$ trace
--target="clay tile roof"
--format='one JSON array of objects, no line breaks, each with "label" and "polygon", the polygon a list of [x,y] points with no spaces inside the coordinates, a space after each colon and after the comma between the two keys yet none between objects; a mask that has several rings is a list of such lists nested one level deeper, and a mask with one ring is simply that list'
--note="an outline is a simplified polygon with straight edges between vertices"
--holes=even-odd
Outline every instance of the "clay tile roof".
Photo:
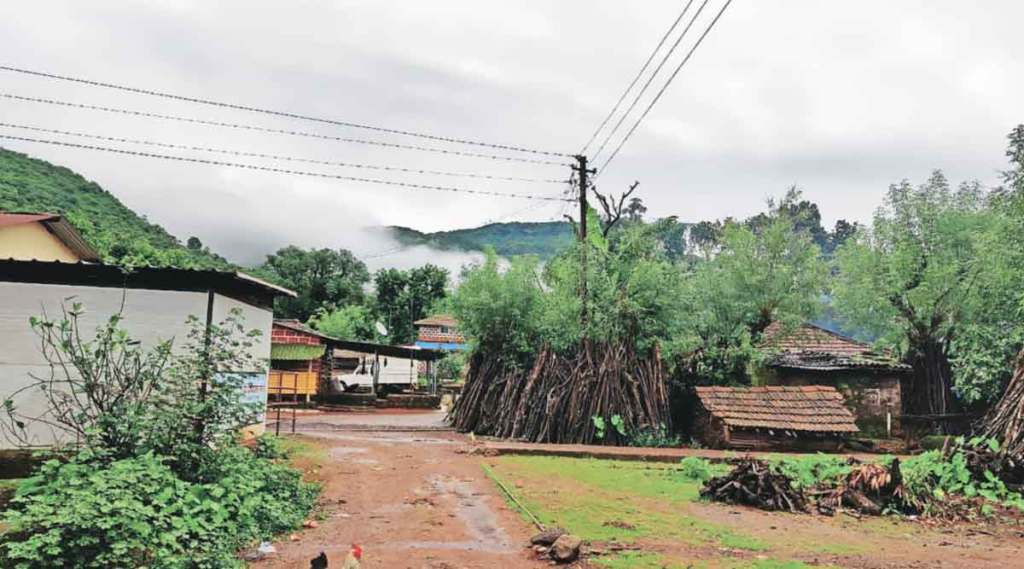
[{"label": "clay tile roof", "polygon": [[414,322],[414,326],[440,326],[455,327],[458,325],[457,321],[453,316],[446,314],[439,314],[418,320]]},{"label": "clay tile roof", "polygon": [[909,371],[910,367],[887,354],[878,352],[869,345],[818,326],[807,323],[793,329],[786,330],[779,322],[773,322],[764,331],[760,347],[775,352],[766,362],[769,366],[826,371],[848,369],[870,369],[896,371]]},{"label": "clay tile roof", "polygon": [[766,387],[696,387],[697,394],[703,407],[713,416],[731,427],[771,429],[809,432],[854,433],[859,431],[854,422],[854,415],[845,407],[843,397],[833,386],[770,386]]}]

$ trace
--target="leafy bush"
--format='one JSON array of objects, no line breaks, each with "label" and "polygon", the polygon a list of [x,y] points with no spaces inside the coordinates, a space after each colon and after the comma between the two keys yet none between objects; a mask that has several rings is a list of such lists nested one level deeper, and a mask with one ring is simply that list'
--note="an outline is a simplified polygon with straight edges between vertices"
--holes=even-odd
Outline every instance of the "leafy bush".
[{"label": "leafy bush", "polygon": [[808,488],[823,484],[834,484],[851,473],[851,466],[845,457],[818,454],[809,456],[775,458],[769,461],[772,468],[777,472],[790,478],[794,486],[798,488]]},{"label": "leafy bush", "polygon": [[260,458],[240,445],[222,450],[217,483],[195,484],[178,478],[164,459],[149,453],[104,464],[105,457],[84,451],[67,463],[51,460],[44,464],[37,475],[24,481],[1,521],[11,528],[0,539],[0,565],[14,569],[39,569],[60,566],[91,568],[124,567],[180,568],[189,567],[241,567],[235,556],[237,550],[252,542],[298,527],[311,509],[319,488],[301,481],[298,471]]},{"label": "leafy bush", "polygon": [[260,436],[256,439],[253,451],[257,457],[271,460],[276,459],[283,459],[288,457],[288,453],[280,437],[267,433]]},{"label": "leafy bush", "polygon": [[952,496],[961,496],[968,499],[981,498],[991,503],[1014,507],[1024,510],[1024,498],[1020,493],[1009,490],[1003,481],[987,468],[979,472],[972,472],[964,449],[984,446],[995,452],[1000,448],[997,441],[978,438],[965,441],[962,437],[957,439],[954,449],[947,457],[938,450],[932,450],[915,456],[903,462],[902,469],[905,498],[909,505],[926,512],[933,508],[933,501],[942,501]]},{"label": "leafy bush", "polygon": [[701,483],[705,483],[713,477],[712,466],[706,459],[691,456],[681,460],[681,472],[684,477]]},{"label": "leafy bush", "polygon": [[628,445],[636,447],[652,447],[656,448],[673,447],[678,447],[682,446],[682,440],[679,436],[670,435],[667,428],[663,423],[654,428],[644,428],[629,436]]}]

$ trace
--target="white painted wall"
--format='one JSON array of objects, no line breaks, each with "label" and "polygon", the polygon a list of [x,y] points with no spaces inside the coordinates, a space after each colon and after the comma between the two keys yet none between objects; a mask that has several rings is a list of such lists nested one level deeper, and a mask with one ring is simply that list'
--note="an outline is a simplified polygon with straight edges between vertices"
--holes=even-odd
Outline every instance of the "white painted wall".
[{"label": "white painted wall", "polygon": [[[186,319],[190,314],[205,321],[207,305],[207,292],[166,291],[23,283],[0,282],[0,399],[32,382],[32,374],[45,377],[51,372],[41,352],[39,339],[28,323],[31,317],[46,314],[52,319],[59,319],[62,301],[69,309],[72,302],[80,302],[86,312],[79,321],[83,331],[90,332],[123,307],[123,327],[146,347],[151,347],[162,340],[173,339],[178,346],[185,344],[188,330]],[[221,321],[233,306],[243,309],[246,328],[262,330],[263,335],[252,349],[252,355],[264,361],[269,360],[272,311],[243,303],[221,295],[214,295],[214,323]],[[16,402],[25,415],[36,416],[46,410],[45,403],[40,394],[23,394]],[[33,445],[46,446],[57,442],[56,434],[50,429],[36,424],[29,432]],[[13,448],[13,443],[0,436],[0,449]],[[262,424],[253,431],[262,430]]]}]

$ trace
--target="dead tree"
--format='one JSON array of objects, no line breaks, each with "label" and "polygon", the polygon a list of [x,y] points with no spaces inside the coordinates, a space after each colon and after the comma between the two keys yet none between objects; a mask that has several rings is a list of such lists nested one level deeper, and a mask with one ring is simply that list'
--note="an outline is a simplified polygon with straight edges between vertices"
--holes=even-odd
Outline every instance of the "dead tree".
[{"label": "dead tree", "polygon": [[635,181],[630,186],[627,191],[622,193],[617,199],[611,194],[605,196],[593,188],[593,192],[599,203],[604,213],[604,218],[601,224],[602,236],[606,238],[612,229],[622,218],[624,208],[626,201],[633,193],[639,185],[639,181]]}]

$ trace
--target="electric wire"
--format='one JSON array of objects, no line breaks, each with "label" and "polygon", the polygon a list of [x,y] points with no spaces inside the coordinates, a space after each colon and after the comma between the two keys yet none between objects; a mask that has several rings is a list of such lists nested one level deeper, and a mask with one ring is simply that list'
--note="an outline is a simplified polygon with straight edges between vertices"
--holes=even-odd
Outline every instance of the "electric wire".
[{"label": "electric wire", "polygon": [[324,118],[284,111],[280,111],[180,95],[154,90],[134,87],[38,71],[4,65],[0,65],[0,70],[16,73],[76,83],[180,101],[282,117],[399,135],[450,143],[478,146],[510,151],[529,153],[541,155],[569,157],[566,153],[539,150],[511,145],[491,143],[459,138],[434,135],[405,130],[389,128]]},{"label": "electric wire", "polygon": [[689,7],[693,0],[688,0],[687,4],[662,37],[643,65],[622,94],[579,153],[584,154],[618,110],[620,106],[651,64],[657,54],[671,35],[685,15]]},{"label": "electric wire", "polygon": [[512,156],[505,156],[404,144],[345,137],[244,124],[200,119],[175,115],[168,115],[134,110],[20,95],[9,93],[0,93],[0,97],[14,100],[113,113],[212,126],[318,139],[375,146],[487,159],[549,165],[572,166],[568,163],[542,159],[535,159]]},{"label": "electric wire", "polygon": [[551,183],[564,184],[566,180],[492,175],[466,172],[457,172],[379,165],[375,165],[314,159],[200,146],[166,143],[154,141],[101,135],[80,132],[46,128],[20,124],[0,122],[0,126],[39,132],[114,142],[136,144],[173,149],[215,153],[245,157],[249,157],[332,166],[420,174],[447,176],[534,183]]},{"label": "electric wire", "polygon": [[708,26],[692,47],[685,57],[679,64],[637,120],[619,143],[614,151],[598,170],[596,175],[600,175],[619,152],[664,93],[672,82],[719,20],[733,0],[727,0]]},{"label": "electric wire", "polygon": [[288,169],[199,158],[178,156],[120,149],[61,141],[23,137],[0,133],[0,138],[75,148],[101,151],[139,157],[156,158],[165,160],[195,163],[267,172],[297,175],[320,178],[352,181],[414,189],[455,192],[479,195],[551,201],[562,200],[566,198],[555,198],[538,195],[473,189],[369,178]]},{"label": "electric wire", "polygon": [[[632,112],[655,79],[683,40],[710,0],[703,0],[696,12],[670,48],[664,55],[652,74],[648,78],[627,109],[620,117],[614,126],[591,159],[596,161],[597,157],[602,153],[608,143],[615,135]],[[684,8],[684,13],[688,10],[693,1],[691,0]]]}]

